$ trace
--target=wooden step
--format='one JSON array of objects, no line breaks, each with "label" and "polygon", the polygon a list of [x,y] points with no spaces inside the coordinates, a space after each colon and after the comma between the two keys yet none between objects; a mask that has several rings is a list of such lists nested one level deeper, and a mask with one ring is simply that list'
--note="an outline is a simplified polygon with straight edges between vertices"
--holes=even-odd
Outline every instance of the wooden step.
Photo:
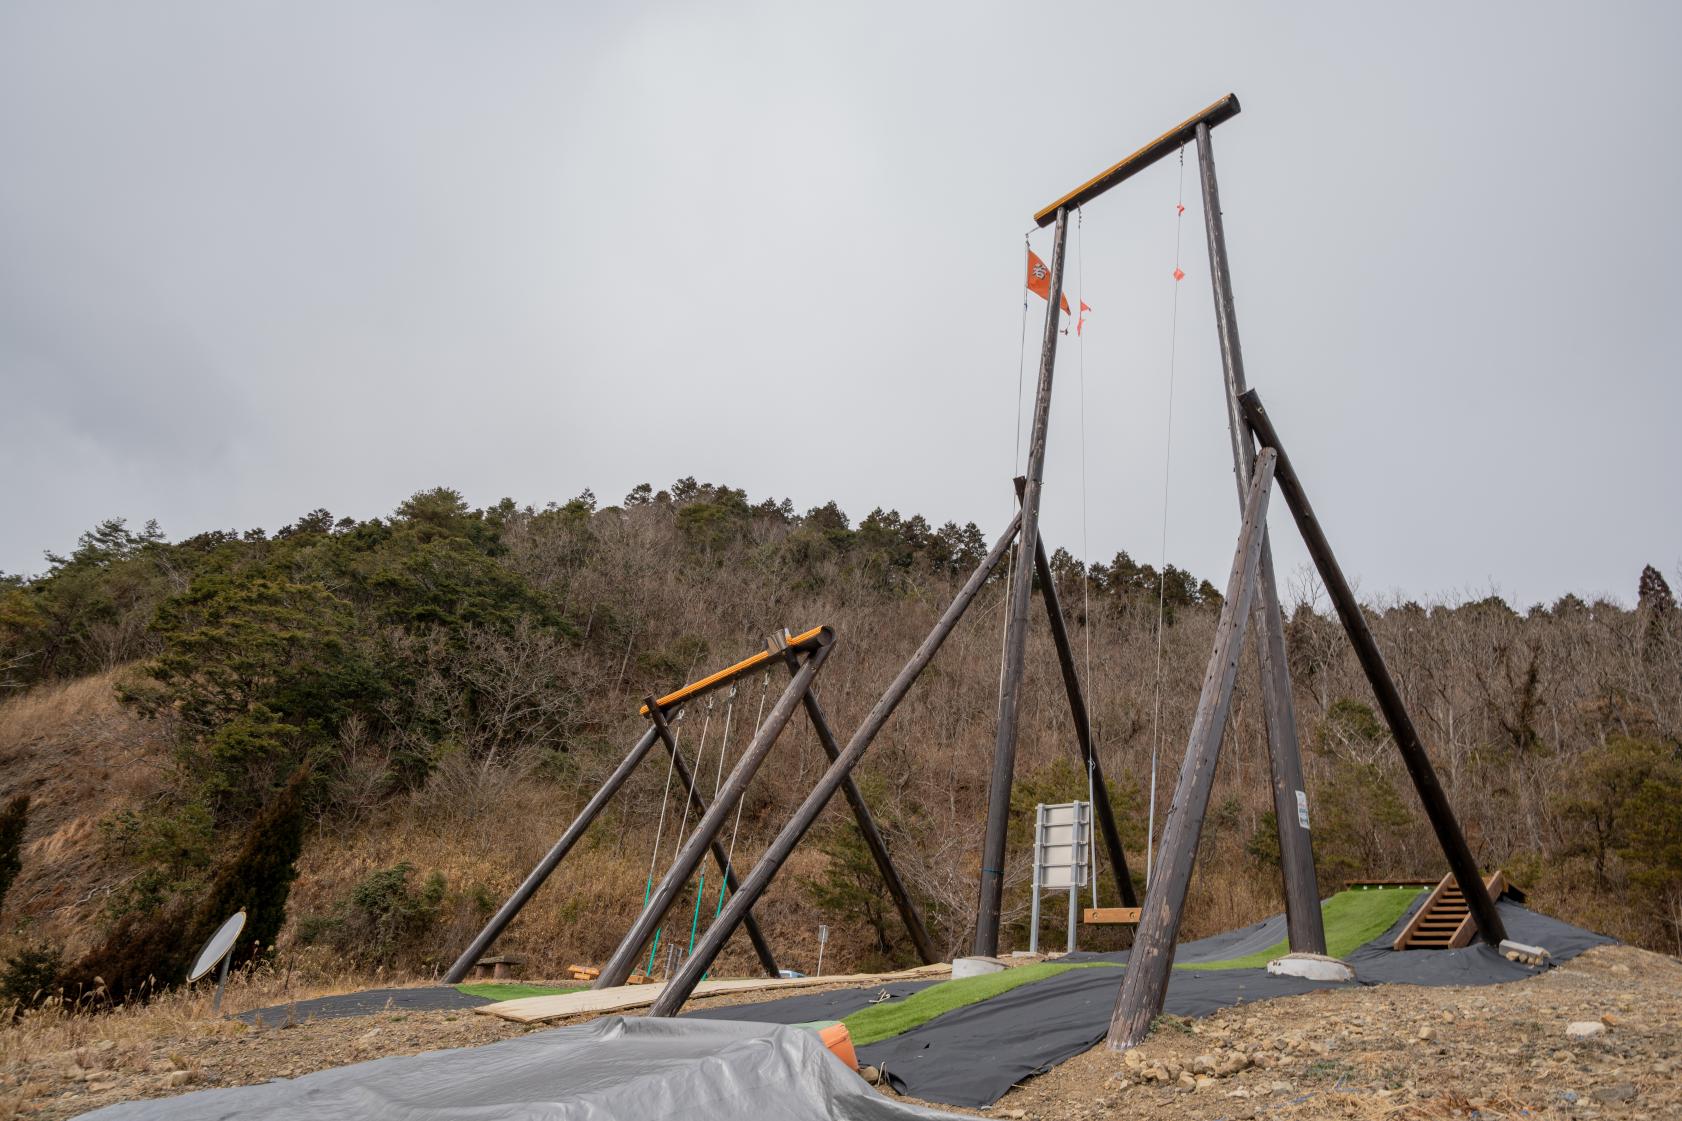
[{"label": "wooden step", "polygon": [[[1476,924],[1467,901],[1451,873],[1439,882],[1392,945],[1394,949],[1441,949],[1460,948],[1469,944],[1476,935]],[[1497,871],[1486,879],[1485,886],[1492,899],[1497,898],[1509,887],[1503,872]]]}]

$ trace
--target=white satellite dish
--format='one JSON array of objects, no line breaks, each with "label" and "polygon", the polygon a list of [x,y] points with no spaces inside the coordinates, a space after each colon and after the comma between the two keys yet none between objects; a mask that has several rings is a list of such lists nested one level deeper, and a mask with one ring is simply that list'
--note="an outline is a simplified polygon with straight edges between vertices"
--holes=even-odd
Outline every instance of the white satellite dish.
[{"label": "white satellite dish", "polygon": [[224,921],[201,950],[188,976],[188,983],[195,982],[221,964],[213,1006],[213,1014],[219,1012],[228,971],[228,964],[234,946],[246,923],[246,912],[242,909]]},{"label": "white satellite dish", "polygon": [[227,919],[210,938],[200,952],[187,978],[189,982],[195,982],[207,974],[229,955],[246,922],[246,912],[242,909]]}]

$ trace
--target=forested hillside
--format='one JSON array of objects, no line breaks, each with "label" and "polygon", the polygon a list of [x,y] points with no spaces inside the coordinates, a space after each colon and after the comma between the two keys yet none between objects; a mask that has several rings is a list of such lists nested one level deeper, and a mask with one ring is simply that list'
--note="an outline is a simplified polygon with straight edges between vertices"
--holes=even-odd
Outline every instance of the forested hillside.
[{"label": "forested hillside", "polygon": [[[262,889],[252,931],[290,967],[426,973],[447,961],[546,847],[640,731],[639,701],[755,651],[773,628],[832,624],[839,639],[818,688],[843,738],[909,655],[991,542],[980,529],[876,510],[855,524],[833,503],[807,511],[687,478],[660,492],[646,485],[605,508],[588,492],[562,505],[471,509],[450,489],[418,492],[387,517],[357,522],[316,510],[277,530],[211,531],[171,543],[157,528],[104,522],[36,577],[0,577],[0,889],[0,941],[14,994],[43,977],[122,990],[179,973],[182,954],[242,890]],[[1517,610],[1503,601],[1371,604],[1373,624],[1481,862],[1505,868],[1542,909],[1660,949],[1682,946],[1682,613],[1659,570],[1631,571],[1634,607],[1573,597]],[[1003,569],[866,759],[860,779],[946,950],[967,944],[994,729]],[[1090,707],[1136,873],[1143,873],[1150,759],[1159,748],[1158,826],[1165,811],[1213,634],[1219,594],[1206,580],[1118,557],[1089,571],[1060,549],[1053,562],[1078,649],[1090,649]],[[1322,888],[1346,878],[1442,875],[1443,864],[1339,626],[1310,590],[1287,624]],[[668,859],[679,802],[661,824],[662,769],[652,759],[503,942],[541,974],[606,954],[640,905],[657,833]],[[1192,937],[1278,909],[1265,746],[1252,664],[1241,675],[1186,933]],[[761,906],[761,920],[792,966],[809,969],[817,921],[835,929],[825,965],[869,965],[910,955],[849,819],[834,809]],[[1030,640],[1007,917],[1019,935],[1026,912],[1028,812],[1035,802],[1086,795],[1049,639],[1040,625]],[[798,716],[744,805],[735,862],[750,863],[821,769],[821,751]],[[709,729],[701,774],[717,767],[726,715],[719,695],[711,724],[698,705],[682,726],[691,751]],[[771,679],[743,683],[727,751],[739,753]]]}]

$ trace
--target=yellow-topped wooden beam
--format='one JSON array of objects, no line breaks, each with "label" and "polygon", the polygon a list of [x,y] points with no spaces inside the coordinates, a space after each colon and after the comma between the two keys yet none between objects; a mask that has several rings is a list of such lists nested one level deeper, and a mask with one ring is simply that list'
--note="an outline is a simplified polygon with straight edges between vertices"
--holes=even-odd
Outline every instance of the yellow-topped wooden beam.
[{"label": "yellow-topped wooden beam", "polygon": [[[828,644],[833,640],[833,630],[827,626],[818,626],[801,633],[788,636],[785,643],[777,649],[768,648],[728,667],[659,698],[656,703],[663,711],[723,686],[740,677],[765,666],[790,651],[809,651]],[[645,703],[639,709],[639,714],[647,716],[650,711]]]},{"label": "yellow-topped wooden beam", "polygon": [[1034,220],[1042,229],[1054,222],[1059,208],[1073,209],[1081,206],[1175,151],[1194,139],[1199,123],[1212,128],[1240,113],[1240,104],[1235,94],[1229,93],[1059,199],[1035,213]]}]

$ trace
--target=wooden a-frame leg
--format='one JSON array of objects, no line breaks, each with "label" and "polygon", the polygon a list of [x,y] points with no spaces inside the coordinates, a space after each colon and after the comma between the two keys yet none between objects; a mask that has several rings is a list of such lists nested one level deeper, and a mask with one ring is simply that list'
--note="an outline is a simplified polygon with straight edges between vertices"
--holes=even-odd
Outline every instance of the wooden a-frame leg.
[{"label": "wooden a-frame leg", "polygon": [[1162,1007],[1175,952],[1175,944],[1218,759],[1251,603],[1257,581],[1256,575],[1275,457],[1270,448],[1258,456],[1247,497],[1242,525],[1209,662],[1159,852],[1108,1035],[1108,1047],[1118,1051],[1141,1043]]}]

